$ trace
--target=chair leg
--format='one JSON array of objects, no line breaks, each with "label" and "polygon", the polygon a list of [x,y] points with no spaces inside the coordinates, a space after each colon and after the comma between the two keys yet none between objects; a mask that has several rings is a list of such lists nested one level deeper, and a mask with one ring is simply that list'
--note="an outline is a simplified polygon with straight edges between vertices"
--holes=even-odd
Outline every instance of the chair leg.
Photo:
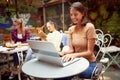
[{"label": "chair leg", "polygon": [[28,80],[32,80],[30,76],[27,75],[28,79]]},{"label": "chair leg", "polygon": [[104,77],[102,73],[101,77],[102,75],[102,80],[104,80]]},{"label": "chair leg", "polygon": [[21,50],[20,54],[18,51],[17,53],[19,61],[19,64],[17,68],[18,68],[18,80],[21,80],[21,69],[23,62],[23,52]]},{"label": "chair leg", "polygon": [[21,80],[21,70],[22,64],[17,67],[18,69],[17,73],[18,71],[18,80]]},{"label": "chair leg", "polygon": [[21,71],[18,71],[18,80],[21,80]]},{"label": "chair leg", "polygon": [[120,68],[120,66],[116,60],[120,53],[116,53],[118,54],[114,56],[109,55],[111,54],[109,53],[106,54],[112,59],[108,64],[105,70],[107,70],[109,67],[113,62]]}]

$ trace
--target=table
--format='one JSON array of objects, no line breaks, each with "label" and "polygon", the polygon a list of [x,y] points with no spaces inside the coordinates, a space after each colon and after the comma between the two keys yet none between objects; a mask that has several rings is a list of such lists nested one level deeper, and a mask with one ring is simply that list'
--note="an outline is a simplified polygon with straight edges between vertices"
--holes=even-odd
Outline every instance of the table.
[{"label": "table", "polygon": [[6,55],[7,57],[7,62],[9,66],[9,59],[10,55],[16,53],[17,52],[24,51],[28,50],[29,46],[24,46],[13,48],[8,48],[0,46],[1,49],[2,47],[2,50],[0,50],[0,54],[2,55]]},{"label": "table", "polygon": [[[5,54],[12,54],[16,52],[23,51],[27,50],[29,46],[20,46],[22,47],[10,48],[3,47],[4,50],[2,50],[4,51],[0,50],[0,53]],[[1,45],[1,47],[2,47],[2,46]]]},{"label": "table", "polygon": [[[6,56],[8,67],[10,70],[10,65],[9,58],[11,54],[18,53],[20,52],[21,53],[24,51],[28,50],[29,46],[25,45],[23,45],[20,47],[12,48],[8,48],[0,46],[0,55],[6,55]],[[19,79],[20,80],[21,80],[20,75],[20,70],[18,75]],[[24,57],[18,56],[19,59],[21,57],[23,60],[23,58]],[[21,55],[23,55],[22,53]],[[0,74],[0,76],[1,76],[1,75]]]},{"label": "table", "polygon": [[52,65],[41,61],[38,61],[36,58],[29,61],[23,64],[22,69],[23,72],[28,75],[31,76],[38,78],[44,78],[49,79],[62,78],[76,75],[84,71],[89,67],[89,63],[88,60],[82,57],[81,56],[80,60],[73,63],[65,67],[61,67]]}]

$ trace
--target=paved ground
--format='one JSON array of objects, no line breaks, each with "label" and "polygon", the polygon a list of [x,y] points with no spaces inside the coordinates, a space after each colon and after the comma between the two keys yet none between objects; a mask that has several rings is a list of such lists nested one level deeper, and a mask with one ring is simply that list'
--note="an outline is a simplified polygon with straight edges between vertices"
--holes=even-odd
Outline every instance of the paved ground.
[{"label": "paved ground", "polygon": [[104,80],[120,80],[120,70],[117,70],[113,71],[108,71],[104,73]]},{"label": "paved ground", "polygon": [[116,67],[116,65],[113,66],[113,65],[102,75],[104,76],[104,80],[120,80],[120,69]]},{"label": "paved ground", "polygon": [[[117,67],[116,65],[111,65],[109,69],[107,69],[107,71],[103,75],[104,76],[104,80],[120,80],[120,68]],[[0,66],[0,71],[2,71],[2,79],[1,80],[8,80],[8,78],[10,74],[10,72],[9,73],[7,68],[5,68],[5,65],[4,66]],[[25,74],[22,74],[22,80],[27,80],[27,78]],[[76,78],[73,79],[73,80],[80,80],[80,79]],[[18,80],[17,77],[14,79],[13,80]],[[43,79],[35,79],[35,80],[43,80]],[[118,59],[118,61],[120,63],[120,58]],[[102,80],[100,76],[100,80]],[[45,80],[45,79],[44,80]]]}]

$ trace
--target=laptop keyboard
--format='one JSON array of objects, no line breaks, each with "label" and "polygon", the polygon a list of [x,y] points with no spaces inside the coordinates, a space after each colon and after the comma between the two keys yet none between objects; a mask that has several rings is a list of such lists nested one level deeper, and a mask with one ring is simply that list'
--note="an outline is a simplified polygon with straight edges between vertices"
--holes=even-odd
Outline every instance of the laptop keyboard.
[{"label": "laptop keyboard", "polygon": [[70,60],[66,62],[62,60],[62,63],[69,63],[74,62],[79,60],[81,58],[76,58],[72,60]]}]

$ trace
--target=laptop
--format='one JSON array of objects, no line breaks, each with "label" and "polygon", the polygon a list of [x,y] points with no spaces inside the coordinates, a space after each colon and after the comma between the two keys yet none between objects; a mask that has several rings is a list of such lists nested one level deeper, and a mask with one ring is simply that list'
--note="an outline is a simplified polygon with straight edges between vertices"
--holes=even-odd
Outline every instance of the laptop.
[{"label": "laptop", "polygon": [[81,59],[79,58],[75,58],[74,60],[66,62],[63,62],[56,49],[53,43],[45,41],[32,40],[28,40],[29,45],[35,55],[38,60],[43,61],[47,63],[49,63],[53,65],[61,66],[63,66],[61,67],[66,66],[70,64],[79,60]]}]

